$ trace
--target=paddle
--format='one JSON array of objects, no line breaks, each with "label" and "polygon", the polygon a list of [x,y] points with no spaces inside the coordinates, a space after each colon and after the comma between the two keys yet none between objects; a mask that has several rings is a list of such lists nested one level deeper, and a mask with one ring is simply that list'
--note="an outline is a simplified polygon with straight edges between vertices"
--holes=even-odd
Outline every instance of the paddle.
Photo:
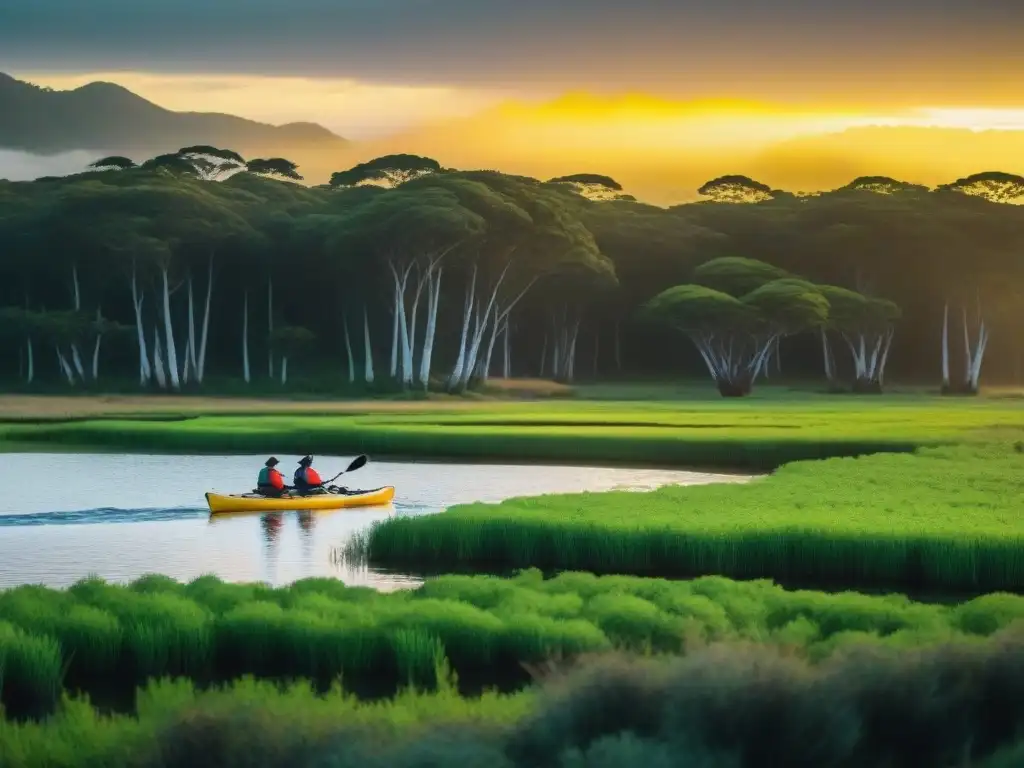
[{"label": "paddle", "polygon": [[343,474],[354,471],[365,466],[368,461],[368,457],[365,455],[360,455],[353,460],[347,468],[328,480],[321,483],[320,486],[321,487],[333,482]]}]

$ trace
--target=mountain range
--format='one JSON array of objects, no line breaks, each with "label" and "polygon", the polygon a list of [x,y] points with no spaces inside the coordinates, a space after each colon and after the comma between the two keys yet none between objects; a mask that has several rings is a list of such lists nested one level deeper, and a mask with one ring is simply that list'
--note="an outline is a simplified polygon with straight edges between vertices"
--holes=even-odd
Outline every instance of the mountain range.
[{"label": "mountain range", "polygon": [[350,144],[347,140],[314,123],[293,123],[275,126],[227,114],[172,111],[161,107],[116,84],[104,82],[94,82],[72,90],[60,91],[36,86],[0,72],[0,148],[45,156],[80,150],[94,150],[96,154],[114,153],[140,159],[191,145],[202,144],[229,147],[247,156],[274,154],[284,156],[334,153],[345,150]]}]

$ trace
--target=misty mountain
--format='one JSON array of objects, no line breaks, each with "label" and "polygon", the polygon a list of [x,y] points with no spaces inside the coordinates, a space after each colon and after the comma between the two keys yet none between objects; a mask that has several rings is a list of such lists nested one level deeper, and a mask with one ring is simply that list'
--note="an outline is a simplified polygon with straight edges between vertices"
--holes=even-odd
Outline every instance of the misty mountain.
[{"label": "misty mountain", "polygon": [[339,152],[348,146],[348,142],[320,125],[309,123],[297,123],[275,126],[230,115],[213,113],[177,112],[165,109],[115,84],[98,81],[69,91],[58,91],[37,86],[0,73],[0,148],[39,155],[53,155],[81,150],[95,150],[97,154],[116,153],[140,159],[193,144],[206,144],[231,148],[245,155],[284,155]]}]

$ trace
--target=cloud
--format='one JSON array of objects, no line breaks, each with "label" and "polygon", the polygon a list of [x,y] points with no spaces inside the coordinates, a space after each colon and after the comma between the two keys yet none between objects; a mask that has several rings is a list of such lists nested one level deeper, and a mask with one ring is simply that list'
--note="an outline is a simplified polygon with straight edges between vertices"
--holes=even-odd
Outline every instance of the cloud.
[{"label": "cloud", "polygon": [[851,95],[904,98],[910,93],[935,104],[934,96],[992,102],[1019,94],[1020,59],[1012,56],[1024,18],[1024,4],[993,0],[867,0],[851,4],[825,0],[557,0],[188,0],[155,3],[135,0],[34,0],[5,3],[0,13],[0,68],[59,71],[133,70],[338,77],[383,82],[552,92],[572,88],[645,89],[682,95],[754,95],[822,97],[840,88]]},{"label": "cloud", "polygon": [[0,178],[12,181],[24,181],[46,176],[60,176],[82,172],[90,162],[105,153],[93,151],[75,151],[46,156],[41,156],[18,151],[0,149]]}]

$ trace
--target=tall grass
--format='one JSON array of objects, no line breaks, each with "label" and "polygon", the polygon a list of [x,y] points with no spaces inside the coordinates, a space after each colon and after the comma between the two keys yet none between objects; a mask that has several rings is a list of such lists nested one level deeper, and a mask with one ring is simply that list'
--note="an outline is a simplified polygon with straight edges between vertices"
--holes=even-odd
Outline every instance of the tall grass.
[{"label": "tall grass", "polygon": [[737,578],[768,578],[799,585],[982,591],[1024,589],[1024,519],[1019,512],[1024,493],[1024,456],[1019,445],[984,445],[926,449],[911,455],[885,455],[792,464],[752,483],[663,488],[650,493],[590,493],[514,499],[498,504],[464,504],[439,515],[392,519],[376,525],[355,547],[373,563],[392,568],[441,571],[457,567],[502,570],[527,567],[685,577],[714,573]]},{"label": "tall grass", "polygon": [[[681,655],[710,642],[744,640],[784,647],[817,662],[850,647],[920,647],[957,639],[986,638],[1024,619],[1024,597],[996,593],[958,605],[920,604],[898,594],[884,597],[785,590],[767,581],[737,582],[714,576],[683,582],[571,572],[546,581],[538,570],[527,571],[512,579],[452,576],[433,579],[414,591],[383,594],[325,579],[310,579],[285,588],[227,584],[206,576],[188,584],[147,577],[123,588],[89,578],[65,591],[23,586],[0,594],[0,646],[4,675],[0,698],[11,713],[36,714],[50,711],[57,702],[65,668],[67,688],[99,696],[111,706],[131,708],[130,692],[148,679],[183,676],[203,685],[251,676],[274,681],[306,680],[322,693],[339,684],[363,698],[387,697],[408,686],[431,691],[444,684],[436,670],[450,670],[463,693],[476,693],[490,686],[510,690],[528,684],[532,673],[550,663],[615,651],[647,655]],[[110,699],[125,691],[129,701]],[[39,609],[26,609],[30,597]]]},{"label": "tall grass", "polygon": [[1024,435],[1024,410],[1000,401],[951,402],[937,398],[888,399],[868,402],[849,398],[816,398],[800,400],[758,400],[741,403],[638,403],[548,402],[492,404],[479,408],[446,409],[425,402],[419,412],[368,413],[363,415],[257,415],[205,416],[183,420],[101,420],[4,426],[0,438],[14,444],[37,444],[193,453],[260,452],[372,453],[380,455],[590,462],[622,462],[769,469],[794,461],[895,451],[998,433]]},{"label": "tall grass", "polygon": [[1006,768],[1019,764],[1024,707],[1024,636],[1009,631],[979,643],[955,642],[925,649],[850,651],[817,665],[764,647],[732,643],[703,648],[684,659],[604,658],[550,677],[539,687],[512,696],[488,693],[477,699],[462,698],[449,686],[429,695],[408,689],[387,702],[362,703],[335,687],[324,696],[301,684],[282,687],[246,679],[223,688],[200,690],[186,681],[155,681],[139,692],[137,716],[101,716],[84,700],[65,699],[54,716],[43,722],[0,721],[0,765],[54,768],[188,768],[199,765],[258,768],[416,768],[457,765],[466,768],[613,768],[689,766],[708,768],[820,768],[955,766]]}]

